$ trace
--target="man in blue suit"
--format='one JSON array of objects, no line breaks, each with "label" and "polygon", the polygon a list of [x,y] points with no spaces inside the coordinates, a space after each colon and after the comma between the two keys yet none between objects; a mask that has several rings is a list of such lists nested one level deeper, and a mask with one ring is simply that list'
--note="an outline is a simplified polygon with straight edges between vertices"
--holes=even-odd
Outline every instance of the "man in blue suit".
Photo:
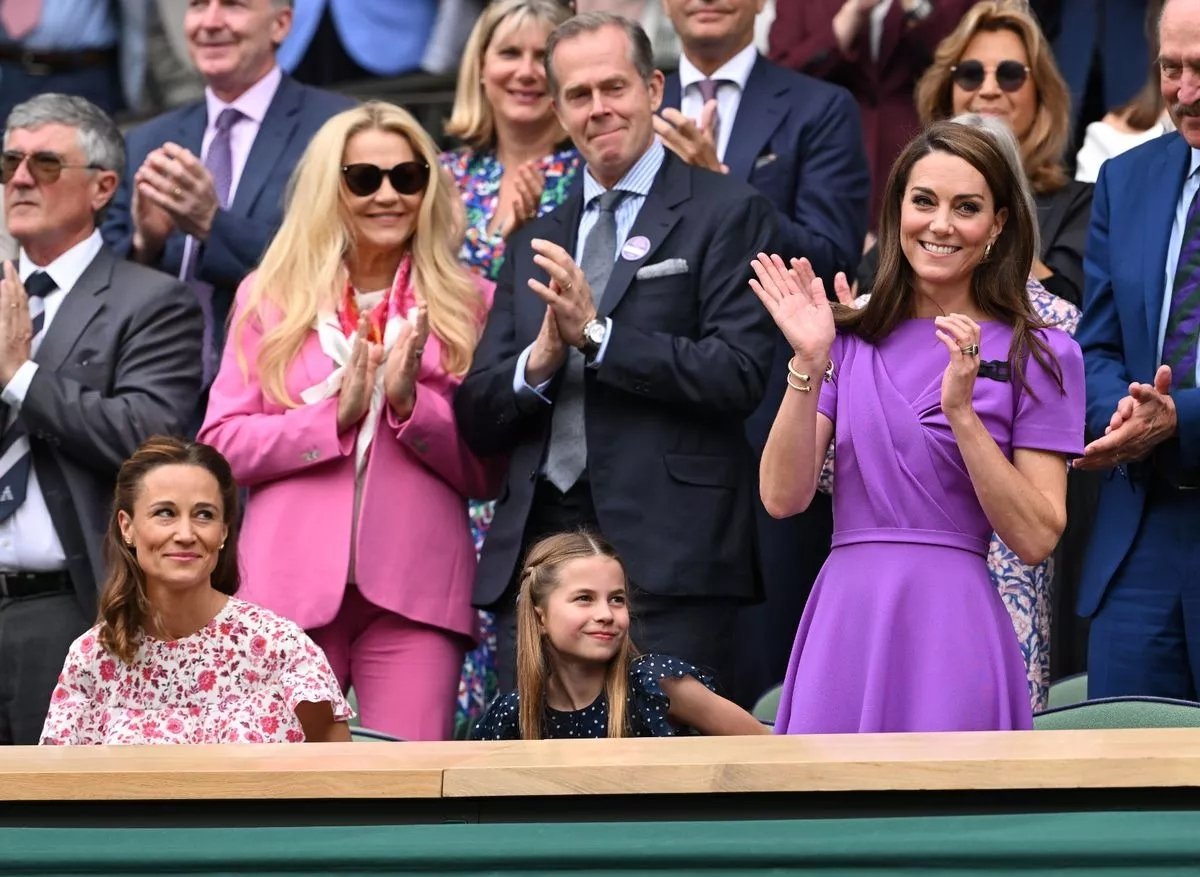
[{"label": "man in blue suit", "polygon": [[192,59],[205,81],[205,100],[166,113],[131,130],[126,138],[129,166],[137,171],[124,177],[102,228],[105,239],[118,253],[190,282],[206,312],[206,379],[211,379],[224,337],[224,329],[237,285],[254,267],[282,220],[283,196],[290,173],[316,130],[331,116],[353,104],[347,97],[301,85],[281,73],[274,54],[292,25],[291,0],[248,0],[239,4],[210,0],[189,3],[185,16],[185,30]]},{"label": "man in blue suit", "polygon": [[1162,90],[1180,132],[1150,142],[1103,164],[1097,185],[1085,262],[1085,310],[1077,335],[1086,356],[1089,431],[1096,437],[1076,466],[1109,472],[1101,492],[1094,529],[1084,564],[1077,611],[1092,618],[1088,665],[1089,696],[1154,695],[1197,700],[1200,672],[1200,512],[1200,458],[1200,391],[1197,387],[1197,350],[1200,340],[1200,132],[1200,0],[1168,0],[1160,22]]},{"label": "man in blue suit", "polygon": [[[678,72],[666,78],[663,115],[654,122],[665,145],[691,164],[725,172],[756,187],[776,208],[777,231],[773,249],[786,258],[806,256],[831,290],[834,273],[842,270],[852,277],[861,255],[866,231],[870,182],[858,110],[850,93],[841,88],[778,66],[759,54],[753,45],[754,21],[765,0],[663,0],[683,47]],[[804,602],[829,549],[833,521],[828,497],[821,493],[807,512],[786,520],[775,520],[756,502],[756,525],[765,602],[743,610],[739,623],[739,662],[732,694],[747,706],[766,688],[782,680]],[[786,388],[787,361],[792,353],[781,333],[776,333],[775,356],[763,402],[746,423],[751,446],[760,454]]]}]

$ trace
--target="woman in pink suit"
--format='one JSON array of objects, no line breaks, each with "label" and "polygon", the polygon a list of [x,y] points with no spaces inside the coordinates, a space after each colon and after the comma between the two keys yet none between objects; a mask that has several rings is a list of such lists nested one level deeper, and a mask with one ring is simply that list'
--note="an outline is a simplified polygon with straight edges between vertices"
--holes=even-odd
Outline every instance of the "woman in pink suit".
[{"label": "woman in pink suit", "polygon": [[476,629],[469,596],[476,562],[465,510],[466,496],[491,496],[495,480],[459,439],[451,399],[471,359],[485,316],[491,286],[474,278],[456,260],[461,231],[453,186],[438,170],[438,150],[413,118],[395,106],[374,101],[332,117],[316,134],[294,172],[285,219],[256,272],[245,279],[238,292],[231,333],[200,435],[224,454],[249,492],[243,541],[244,597],[298,622],[325,651],[342,687],[355,686],[363,724],[407,739],[441,739],[448,736],[461,661]]}]

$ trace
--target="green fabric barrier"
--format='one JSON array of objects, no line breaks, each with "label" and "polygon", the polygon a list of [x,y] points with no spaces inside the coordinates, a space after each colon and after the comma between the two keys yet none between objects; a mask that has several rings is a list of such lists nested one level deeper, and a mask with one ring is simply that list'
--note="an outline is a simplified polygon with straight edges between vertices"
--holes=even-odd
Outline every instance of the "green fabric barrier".
[{"label": "green fabric barrier", "polygon": [[806,873],[841,876],[894,874],[971,875],[1016,874],[1142,875],[1195,874],[1200,863],[1200,833],[1194,811],[1133,811],[848,819],[614,823],[540,823],[270,828],[90,829],[0,828],[0,874],[225,874],[294,875],[398,873],[424,875],[473,874],[584,875],[602,877],[619,874],[698,875],[782,874],[804,869]]}]

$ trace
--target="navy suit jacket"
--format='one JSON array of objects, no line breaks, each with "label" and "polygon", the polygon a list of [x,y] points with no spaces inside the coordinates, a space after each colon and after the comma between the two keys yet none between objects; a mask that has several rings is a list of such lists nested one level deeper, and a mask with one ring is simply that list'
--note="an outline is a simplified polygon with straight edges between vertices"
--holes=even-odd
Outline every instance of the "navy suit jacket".
[{"label": "navy suit jacket", "polygon": [[[725,158],[731,176],[757,188],[776,207],[778,224],[775,248],[783,258],[807,256],[832,295],[832,278],[837,271],[845,271],[851,278],[860,259],[866,230],[870,180],[858,109],[852,96],[845,89],[781,67],[760,56],[750,72],[733,125]],[[679,109],[682,101],[679,75],[673,72],[666,80],[663,106]]]},{"label": "navy suit jacket", "polygon": [[[690,166],[668,153],[628,236],[645,238],[650,247],[640,255],[618,257],[598,310],[612,319],[612,332],[600,367],[585,369],[585,422],[588,476],[599,527],[620,553],[633,582],[650,593],[666,596],[751,597],[757,588],[752,526],[754,470],[741,422],[761,400],[774,337],[770,317],[748,288],[750,254],[768,246],[776,224],[771,207],[763,197],[738,180]],[[534,263],[530,239],[544,238],[574,252],[583,202],[581,185],[558,209],[521,227],[509,241],[485,331],[454,403],[460,431],[479,456],[507,456],[509,468],[478,567],[474,598],[478,606],[499,600],[514,576],[550,431],[552,407],[539,401],[526,406],[512,390],[518,356],[537,336],[547,308],[526,285],[529,277],[546,281],[546,272]],[[666,273],[637,277],[640,268],[670,265]],[[557,379],[547,392],[557,394]]]},{"label": "navy suit jacket", "polygon": [[[282,221],[284,193],[291,173],[313,135],[329,117],[355,104],[353,100],[342,95],[302,85],[284,75],[250,150],[232,205],[216,214],[208,241],[201,247],[196,268],[196,277],[212,285],[220,297],[229,302],[238,284],[255,266]],[[131,179],[151,151],[171,140],[200,156],[208,112],[202,100],[155,117],[131,130],[126,136],[127,171],[107,213],[101,230],[107,243],[121,256],[128,255],[132,241]],[[170,236],[156,267],[178,277],[182,262],[185,236],[177,231]]]},{"label": "navy suit jacket", "polygon": [[[1170,235],[1179,196],[1190,162],[1190,147],[1180,135],[1171,133],[1104,162],[1094,193],[1091,224],[1085,253],[1085,308],[1076,336],[1084,352],[1087,383],[1087,424],[1091,437],[1102,435],[1120,399],[1127,395],[1131,381],[1151,383],[1160,361],[1158,354],[1158,330],[1165,291],[1165,269]],[[1147,491],[1157,471],[1172,481],[1192,481],[1200,464],[1200,388],[1172,392],[1178,415],[1178,435],[1159,446],[1147,460],[1113,470],[1102,485],[1095,524],[1085,555],[1077,611],[1088,617],[1098,609],[1108,584],[1133,545],[1147,501]],[[1162,534],[1148,533],[1143,538],[1164,538]]]}]

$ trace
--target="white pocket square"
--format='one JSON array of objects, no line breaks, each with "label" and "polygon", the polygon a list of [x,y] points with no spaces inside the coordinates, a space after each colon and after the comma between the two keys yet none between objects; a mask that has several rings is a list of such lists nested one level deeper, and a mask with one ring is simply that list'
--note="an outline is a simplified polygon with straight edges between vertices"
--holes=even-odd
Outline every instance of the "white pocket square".
[{"label": "white pocket square", "polygon": [[689,265],[685,259],[673,258],[661,262],[641,267],[634,276],[638,279],[649,279],[686,273]]},{"label": "white pocket square", "polygon": [[769,153],[760,156],[754,161],[753,169],[757,170],[777,160],[777,155],[774,153]]}]

